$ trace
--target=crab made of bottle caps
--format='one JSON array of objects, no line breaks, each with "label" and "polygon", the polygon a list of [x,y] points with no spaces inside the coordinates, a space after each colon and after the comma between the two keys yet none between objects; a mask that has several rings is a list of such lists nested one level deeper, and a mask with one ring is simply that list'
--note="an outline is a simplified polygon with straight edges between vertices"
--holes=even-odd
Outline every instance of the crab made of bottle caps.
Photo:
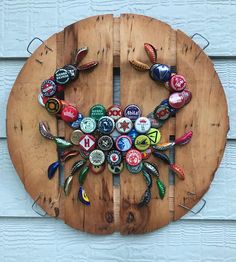
[{"label": "crab made of bottle caps", "polygon": [[68,102],[60,99],[60,93],[70,82],[75,80],[78,76],[80,71],[87,70],[96,66],[98,62],[94,61],[78,67],[78,65],[87,53],[89,48],[80,48],[75,55],[74,64],[65,66],[56,70],[53,77],[44,81],[41,86],[41,92],[38,98],[40,104],[46,109],[48,113],[57,116],[66,122],[72,130],[69,142],[51,134],[49,126],[43,121],[39,123],[39,130],[41,135],[45,138],[55,142],[59,155],[59,160],[51,164],[48,168],[48,178],[53,179],[57,169],[65,163],[70,158],[80,155],[81,159],[75,162],[72,167],[70,174],[64,181],[64,192],[67,197],[70,193],[73,179],[77,174],[79,185],[78,196],[78,200],[85,205],[90,205],[90,201],[84,189],[84,184],[89,171],[95,174],[99,174],[103,173],[107,165],[109,171],[115,175],[119,175],[125,167],[132,174],[142,173],[147,187],[138,204],[138,208],[147,205],[151,199],[151,188],[153,184],[153,176],[155,179],[160,199],[164,198],[166,189],[164,184],[160,179],[160,174],[157,165],[147,159],[152,155],[167,164],[172,171],[177,175],[179,179],[183,180],[185,176],[182,168],[171,161],[167,154],[162,152],[176,146],[181,146],[188,143],[191,139],[192,135],[192,130],[186,133],[172,142],[160,143],[161,139],[161,133],[159,129],[170,116],[177,113],[179,109],[188,103],[191,99],[191,92],[186,89],[186,82],[183,76],[171,73],[170,68],[166,65],[156,64],[157,57],[155,48],[150,44],[144,44],[145,49],[153,65],[150,67],[147,65],[135,60],[130,61],[134,68],[141,71],[150,70],[150,75],[153,80],[164,82],[172,92],[168,98],[164,100],[147,116],[143,116],[140,107],[134,104],[128,105],[123,109],[120,105],[113,105],[107,109],[102,104],[92,105],[88,116],[83,116],[75,105],[72,105]]}]

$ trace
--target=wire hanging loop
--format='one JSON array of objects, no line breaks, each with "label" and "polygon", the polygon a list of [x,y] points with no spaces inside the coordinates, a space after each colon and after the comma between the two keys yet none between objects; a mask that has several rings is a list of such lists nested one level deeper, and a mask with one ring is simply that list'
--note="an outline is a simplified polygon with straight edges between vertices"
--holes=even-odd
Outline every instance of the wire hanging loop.
[{"label": "wire hanging loop", "polygon": [[[43,45],[44,43],[45,48],[52,52],[54,51],[50,48],[50,47],[46,45],[44,41],[38,37],[34,37],[29,43],[26,49],[29,54],[31,55],[34,54],[30,51],[30,47],[35,40],[39,40]],[[43,61],[39,60],[40,59],[35,59],[38,63],[43,64]]]},{"label": "wire hanging loop", "polygon": [[[178,204],[179,206],[189,211],[195,215],[196,215],[202,211],[206,204],[206,201],[203,197],[201,200],[203,203],[201,207],[196,211],[195,211],[183,204]],[[187,194],[191,196],[195,196],[196,194],[192,192],[187,192]]]},{"label": "wire hanging loop", "polygon": [[32,210],[39,215],[39,216],[44,217],[47,215],[47,212],[43,213],[37,210],[38,208],[37,202],[41,199],[41,194],[43,193],[40,193],[36,199],[34,201],[32,205]]},{"label": "wire hanging loop", "polygon": [[210,44],[209,40],[205,37],[199,33],[196,33],[191,36],[192,41],[195,36],[199,36],[206,41],[206,43],[204,47],[202,48],[201,49],[201,50],[195,58],[195,62],[199,56]]}]

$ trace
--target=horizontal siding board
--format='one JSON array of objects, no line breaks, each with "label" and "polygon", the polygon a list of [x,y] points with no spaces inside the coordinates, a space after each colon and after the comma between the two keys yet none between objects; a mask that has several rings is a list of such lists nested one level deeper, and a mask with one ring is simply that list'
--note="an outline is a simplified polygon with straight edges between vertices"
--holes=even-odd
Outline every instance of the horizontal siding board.
[{"label": "horizontal siding board", "polygon": [[[228,138],[236,139],[236,108],[235,104],[236,98],[236,90],[235,83],[236,75],[236,59],[230,59],[226,60],[220,59],[214,59],[213,61],[215,65],[216,70],[218,73],[225,91],[227,97],[229,109],[230,123],[230,130],[228,134]],[[0,103],[1,107],[0,116],[0,137],[6,137],[5,119],[6,117],[6,107],[9,94],[12,87],[17,76],[25,61],[26,60],[0,60],[0,74],[2,77],[0,84]],[[120,80],[115,77],[115,85]],[[115,101],[117,101],[117,94],[115,97]],[[118,94],[118,92],[115,93]]]},{"label": "horizontal siding board", "polygon": [[[194,215],[189,213],[182,219],[189,220],[200,220],[215,219],[228,220],[226,219],[236,220],[236,203],[235,199],[236,193],[236,187],[231,185],[236,185],[236,175],[235,177],[236,167],[235,161],[236,155],[236,141],[232,140],[227,143],[226,150],[220,167],[217,172],[210,189],[204,197],[207,202],[206,206],[199,215]],[[31,206],[33,201],[26,192],[11,163],[7,149],[7,144],[5,139],[0,139],[0,157],[2,166],[1,173],[1,182],[2,186],[0,192],[0,217],[37,217],[38,215],[32,211]],[[197,210],[198,206],[193,209]],[[34,168],[33,164],[31,168]]]},{"label": "horizontal siding board", "polygon": [[77,231],[63,224],[63,222],[48,218],[23,219],[13,218],[0,218],[0,262],[15,262],[22,261],[26,262],[57,261],[65,262],[72,261],[89,261],[108,262],[115,261],[119,262],[123,261],[134,262],[149,262],[153,261],[172,262],[188,261],[195,262],[203,261],[212,262],[235,262],[236,252],[236,223],[230,221],[226,222],[218,221],[179,221],[174,223],[169,226],[148,234],[131,236],[121,236],[117,233],[106,236],[95,236]]},{"label": "horizontal siding board", "polygon": [[59,1],[55,0],[49,1],[40,0],[36,1],[28,1],[16,0],[12,1],[6,0],[2,0],[0,4],[0,20],[1,24],[0,37],[0,57],[11,57],[24,56],[28,55],[26,51],[26,46],[33,37],[38,36],[45,40],[55,32],[62,30],[65,26],[89,16],[97,14],[112,13],[117,17],[122,13],[134,13],[146,15],[162,20],[190,35],[192,35],[197,32],[203,34],[211,43],[207,49],[207,53],[213,55],[236,55],[235,47],[236,43],[235,35],[236,33],[236,15],[235,17],[236,8],[235,1],[225,1],[221,0],[209,1],[200,1],[194,0],[190,1],[168,0],[151,0],[147,2],[143,0],[133,1],[131,6],[131,1],[102,1],[98,0],[88,1],[69,1],[71,0]]}]

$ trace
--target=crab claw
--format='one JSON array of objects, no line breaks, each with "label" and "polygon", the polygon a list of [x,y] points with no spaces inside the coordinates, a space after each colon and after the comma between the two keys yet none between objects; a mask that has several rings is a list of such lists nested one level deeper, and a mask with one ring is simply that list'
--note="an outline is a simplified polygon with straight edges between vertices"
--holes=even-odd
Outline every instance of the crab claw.
[{"label": "crab claw", "polygon": [[150,69],[150,68],[151,67],[146,64],[141,62],[134,59],[128,61],[130,62],[130,63],[136,70],[141,71],[146,71]]},{"label": "crab claw", "polygon": [[184,172],[181,167],[175,164],[172,164],[169,166],[172,171],[182,180],[186,179],[185,178]]},{"label": "crab claw", "polygon": [[157,52],[156,48],[152,45],[148,43],[144,43],[144,47],[147,54],[149,58],[152,63],[152,64],[156,64],[157,62]]},{"label": "crab claw", "polygon": [[90,62],[89,62],[80,66],[77,67],[79,71],[85,71],[93,68],[98,65],[98,61],[92,61]]},{"label": "crab claw", "polygon": [[78,50],[75,56],[74,64],[78,65],[87,54],[88,52],[88,47],[83,47],[79,49]]}]

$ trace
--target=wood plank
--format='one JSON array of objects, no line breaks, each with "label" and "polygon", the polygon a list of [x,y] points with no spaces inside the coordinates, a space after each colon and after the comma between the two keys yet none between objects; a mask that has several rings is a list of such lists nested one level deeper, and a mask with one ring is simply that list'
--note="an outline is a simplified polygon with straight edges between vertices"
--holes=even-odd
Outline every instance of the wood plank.
[{"label": "wood plank", "polygon": [[[66,51],[64,57],[66,63],[70,63],[70,54],[75,48],[79,48],[85,46],[89,46],[89,52],[82,62],[82,64],[92,60],[98,60],[99,64],[92,73],[81,73],[78,80],[73,83],[65,91],[65,100],[69,101],[77,105],[82,114],[87,115],[92,105],[97,104],[103,104],[106,108],[112,104],[113,90],[113,15],[101,15],[82,20],[64,29]],[[90,198],[91,206],[86,206],[76,200],[79,187],[77,180],[74,181],[72,191],[65,201],[65,222],[71,226],[90,233],[105,234],[112,233],[114,229],[113,198],[113,182],[110,172],[106,169],[102,175],[95,175],[90,172],[86,180],[84,187],[86,192]],[[65,164],[65,177],[69,176],[71,167],[75,159]],[[72,131],[70,127],[65,127],[65,135],[68,139]]]},{"label": "wood plank", "polygon": [[[58,197],[58,176],[49,181],[47,175],[47,169],[49,165],[57,159],[57,155],[54,143],[48,141],[39,134],[38,127],[39,121],[44,121],[48,122],[52,133],[57,135],[57,127],[55,118],[49,115],[38,103],[37,97],[40,90],[41,82],[52,75],[56,66],[57,40],[56,34],[47,40],[45,44],[49,46],[54,51],[49,51],[43,43],[27,61],[19,74],[10,94],[7,107],[7,128],[8,146],[12,161],[20,178],[24,184],[25,187],[33,199],[39,198],[38,202],[48,214],[55,216],[55,212],[54,205],[52,206],[53,201]],[[42,64],[38,63],[36,59],[42,60]]]},{"label": "wood plank", "polygon": [[[187,131],[193,130],[193,137],[190,143],[183,147],[176,147],[176,163],[183,167],[187,178],[183,182],[176,178],[175,185],[175,221],[188,211],[178,205],[181,204],[191,208],[195,205],[207,190],[220,163],[224,150],[228,128],[228,115],[226,98],[221,84],[211,61],[203,52],[199,55],[201,49],[189,38],[181,31],[177,31],[177,72],[185,76],[193,97],[191,102],[187,107],[182,109],[176,116],[176,137],[179,137]],[[192,192],[196,195],[189,195],[189,192]]]},{"label": "wood plank", "polygon": [[139,237],[129,236],[123,237],[118,234],[113,234],[106,237],[80,233],[65,225],[62,221],[51,219],[18,219],[0,218],[0,260],[17,262],[20,259],[25,262],[36,261],[42,261],[42,257],[47,261],[62,261],[62,262],[78,260],[91,262],[96,261],[100,262],[107,261],[126,261],[128,257],[130,262],[142,261],[149,262],[159,259],[164,262],[172,261],[174,262],[185,261],[186,257],[191,261],[217,261],[224,262],[228,261],[233,262],[236,256],[235,241],[236,243],[236,223],[232,221],[179,221],[159,231],[143,235]]},{"label": "wood plank", "polygon": [[[217,74],[218,74],[225,91],[227,98],[228,105],[229,109],[230,125],[230,129],[227,135],[228,138],[232,139],[236,139],[236,107],[234,106],[236,97],[236,88],[234,84],[236,76],[236,59],[230,59],[226,58],[218,59],[214,58],[212,61],[214,64]],[[2,77],[2,81],[0,83],[0,104],[2,105],[2,109],[0,112],[0,126],[2,127],[0,130],[0,138],[6,137],[5,127],[6,111],[6,107],[7,101],[10,91],[19,72],[26,60],[22,60],[17,58],[13,60],[0,60],[0,73]],[[119,97],[119,93],[117,88],[117,92],[115,92],[115,102]],[[118,76],[114,80],[114,84],[117,85],[119,84]]]},{"label": "wood plank", "polygon": [[[169,92],[164,88],[162,84],[157,84],[149,78],[149,74],[136,71],[130,65],[128,61],[130,59],[135,58],[146,63],[150,63],[143,47],[145,42],[154,44],[158,49],[158,62],[171,65],[175,65],[175,31],[168,25],[160,21],[148,17],[128,14],[125,14],[120,17],[121,22],[120,29],[120,41],[121,45],[120,49],[121,91],[121,105],[124,107],[129,104],[135,103],[140,106],[144,116],[153,111],[160,102],[167,97]],[[121,209],[120,222],[121,220],[120,230],[122,234],[139,233],[148,232],[166,225],[170,222],[168,201],[168,169],[163,163],[158,163],[159,170],[161,175],[161,179],[167,187],[166,196],[164,200],[160,200],[157,195],[157,190],[155,180],[153,180],[152,199],[147,207],[137,208],[138,203],[145,190],[145,184],[144,179],[141,174],[131,176],[126,169],[120,176],[121,196]],[[169,135],[171,135],[172,127],[169,121],[161,130],[162,137],[163,141],[169,140]],[[150,161],[156,162],[156,159],[150,158]]]},{"label": "wood plank", "polygon": [[[0,18],[2,29],[0,32],[0,56],[10,56],[12,57],[28,55],[26,51],[26,46],[33,37],[38,36],[45,40],[52,34],[61,30],[66,26],[88,16],[96,14],[111,13],[117,16],[124,12],[129,12],[151,16],[170,24],[174,28],[178,28],[190,35],[199,32],[209,39],[211,44],[207,49],[207,53],[213,55],[236,55],[235,50],[236,40],[234,36],[236,33],[236,28],[232,25],[236,24],[236,18],[235,16],[236,6],[234,1],[226,0],[204,1],[204,3],[195,0],[187,1],[182,1],[174,0],[161,2],[156,0],[132,2],[132,6],[128,0],[122,1],[103,1],[97,0],[89,2],[77,1],[38,1],[34,2],[18,0],[11,1],[3,0],[0,4]],[[207,15],[203,15],[207,12]]]}]

